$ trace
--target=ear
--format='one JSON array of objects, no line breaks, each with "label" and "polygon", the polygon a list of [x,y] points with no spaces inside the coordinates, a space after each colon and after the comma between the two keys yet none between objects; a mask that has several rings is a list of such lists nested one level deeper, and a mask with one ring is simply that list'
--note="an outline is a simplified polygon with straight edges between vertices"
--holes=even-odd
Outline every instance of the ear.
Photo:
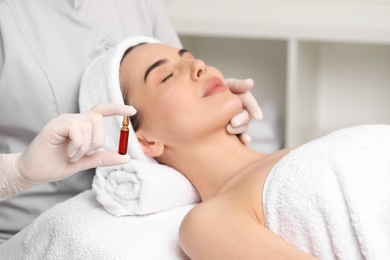
[{"label": "ear", "polygon": [[137,132],[136,135],[138,140],[145,155],[149,157],[157,157],[163,154],[164,150],[164,144],[159,141],[159,140],[151,138],[149,138]]}]

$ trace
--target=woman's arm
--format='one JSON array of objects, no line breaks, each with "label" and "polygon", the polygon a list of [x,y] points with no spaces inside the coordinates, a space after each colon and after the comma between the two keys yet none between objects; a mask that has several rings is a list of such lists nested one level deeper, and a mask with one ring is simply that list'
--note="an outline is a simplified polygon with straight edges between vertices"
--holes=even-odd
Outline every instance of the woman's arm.
[{"label": "woman's arm", "polygon": [[271,259],[275,260],[280,259],[298,259],[302,260],[315,258],[299,250],[263,226],[257,221],[254,213],[250,210],[234,207],[228,202],[223,203],[214,201],[202,203],[188,213],[181,225],[179,233],[180,243],[186,254],[192,259]]}]

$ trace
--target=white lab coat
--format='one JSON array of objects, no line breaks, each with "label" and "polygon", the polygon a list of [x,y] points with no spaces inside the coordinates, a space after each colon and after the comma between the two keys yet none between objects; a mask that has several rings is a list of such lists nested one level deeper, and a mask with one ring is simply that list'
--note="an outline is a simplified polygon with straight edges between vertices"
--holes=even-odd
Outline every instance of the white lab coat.
[{"label": "white lab coat", "polygon": [[[0,0],[0,153],[22,152],[47,122],[61,113],[71,113],[78,112],[78,96],[79,82],[84,69],[93,58],[116,44],[119,40],[132,35],[143,35],[152,36],[176,46],[181,45],[177,36],[166,16],[162,0]],[[0,243],[33,221],[39,214],[57,203],[69,198],[80,192],[90,188],[93,170],[76,175],[66,180],[38,186],[0,203]]]}]

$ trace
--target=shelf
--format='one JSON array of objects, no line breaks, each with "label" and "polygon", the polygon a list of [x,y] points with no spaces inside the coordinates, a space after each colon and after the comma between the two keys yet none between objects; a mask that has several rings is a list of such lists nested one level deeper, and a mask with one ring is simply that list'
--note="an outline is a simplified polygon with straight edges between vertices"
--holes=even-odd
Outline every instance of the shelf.
[{"label": "shelf", "polygon": [[290,82],[288,113],[289,123],[289,128],[287,136],[287,143],[293,146],[298,145],[340,128],[361,124],[380,123],[390,123],[390,46],[385,45],[306,42],[302,41],[293,46],[297,54],[291,65],[293,76]]}]

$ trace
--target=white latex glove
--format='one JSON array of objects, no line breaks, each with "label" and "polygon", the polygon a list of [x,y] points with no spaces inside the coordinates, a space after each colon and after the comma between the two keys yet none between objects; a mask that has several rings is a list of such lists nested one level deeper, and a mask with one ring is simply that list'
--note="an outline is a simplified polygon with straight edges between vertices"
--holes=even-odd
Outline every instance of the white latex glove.
[{"label": "white latex glove", "polygon": [[108,166],[127,163],[130,159],[129,155],[121,155],[116,151],[98,151],[104,144],[104,126],[103,117],[116,115],[125,116],[131,116],[137,112],[133,107],[119,104],[99,104],[86,112],[78,114],[63,114],[49,122],[20,156],[17,162],[18,169],[23,177],[28,180],[35,183],[44,183],[64,179],[80,171],[95,167]]},{"label": "white latex glove", "polygon": [[229,125],[227,127],[227,131],[231,134],[239,134],[241,142],[245,144],[251,141],[250,136],[246,133],[248,126],[252,119],[261,120],[263,116],[262,111],[256,100],[252,94],[249,90],[253,87],[254,83],[252,79],[241,80],[235,79],[226,79],[226,83],[230,89],[232,93],[237,94],[240,98],[243,103],[244,108],[242,112],[232,118]]}]

